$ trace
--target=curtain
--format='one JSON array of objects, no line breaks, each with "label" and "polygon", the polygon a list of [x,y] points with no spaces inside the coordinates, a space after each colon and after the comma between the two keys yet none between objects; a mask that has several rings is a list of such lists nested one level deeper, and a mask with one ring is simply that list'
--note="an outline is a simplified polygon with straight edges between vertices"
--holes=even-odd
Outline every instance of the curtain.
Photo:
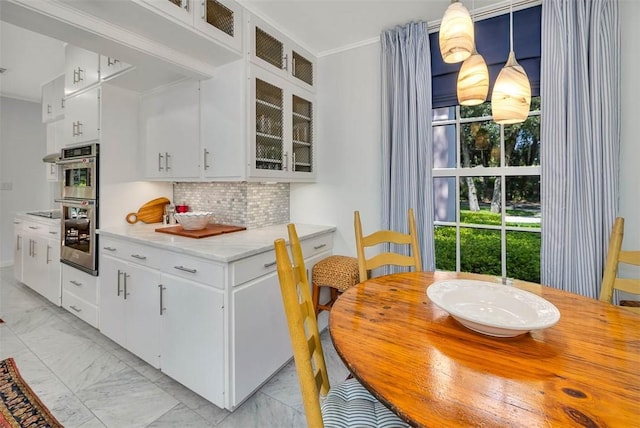
[{"label": "curtain", "polygon": [[[427,23],[415,22],[383,32],[381,36],[382,56],[382,200],[382,224],[384,229],[408,232],[408,208],[414,209],[424,270],[434,270],[433,195],[432,179],[431,82],[430,50]],[[408,249],[398,249],[392,250],[407,253]],[[395,271],[389,266],[385,273]]]},{"label": "curtain", "polygon": [[543,0],[542,19],[541,104],[541,187],[542,221],[541,282],[557,288],[594,298],[598,298],[609,237],[617,210],[620,136],[620,44],[617,0]]}]

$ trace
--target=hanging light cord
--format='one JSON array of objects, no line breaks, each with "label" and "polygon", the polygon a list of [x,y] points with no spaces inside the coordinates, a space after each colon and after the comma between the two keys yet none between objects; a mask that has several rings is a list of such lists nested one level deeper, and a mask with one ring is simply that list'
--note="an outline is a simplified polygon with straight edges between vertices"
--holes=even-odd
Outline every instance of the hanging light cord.
[{"label": "hanging light cord", "polygon": [[513,3],[511,0],[510,5],[510,44],[511,52],[513,52]]}]

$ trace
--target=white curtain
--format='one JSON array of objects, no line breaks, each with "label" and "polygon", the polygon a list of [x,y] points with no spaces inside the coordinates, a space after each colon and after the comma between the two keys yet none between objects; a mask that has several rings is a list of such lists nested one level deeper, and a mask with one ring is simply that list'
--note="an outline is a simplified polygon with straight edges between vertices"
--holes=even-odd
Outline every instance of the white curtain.
[{"label": "white curtain", "polygon": [[[382,193],[382,228],[408,232],[407,212],[409,208],[414,208],[424,270],[434,270],[433,198],[431,170],[432,166],[431,95],[431,72],[429,39],[426,22],[415,22],[386,31],[381,34],[382,56]],[[389,268],[385,273],[392,272]]]},{"label": "white curtain", "polygon": [[541,278],[543,283],[561,289],[594,298],[598,297],[610,232],[617,212],[620,134],[620,53],[618,0],[542,0],[541,120],[541,179],[542,223]]}]

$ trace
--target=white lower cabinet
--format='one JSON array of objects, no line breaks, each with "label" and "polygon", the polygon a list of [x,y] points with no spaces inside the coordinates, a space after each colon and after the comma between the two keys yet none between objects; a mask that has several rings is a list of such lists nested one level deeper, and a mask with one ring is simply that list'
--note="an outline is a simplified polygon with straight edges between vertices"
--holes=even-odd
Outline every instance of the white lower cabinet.
[{"label": "white lower cabinet", "polygon": [[160,367],[159,325],[160,321],[159,309],[160,301],[160,274],[157,270],[122,261],[111,257],[103,257],[101,261],[100,308],[100,328],[101,332],[151,365],[156,368]]},{"label": "white lower cabinet", "polygon": [[97,277],[91,275],[80,270],[65,264],[61,264],[62,300],[62,306],[70,312],[97,329],[98,326],[98,284]]},{"label": "white lower cabinet", "polygon": [[56,305],[61,306],[60,267],[60,254],[59,223],[55,221],[39,221],[35,218],[32,220],[26,217],[17,217],[14,221],[15,245],[14,250],[14,272],[16,279],[28,286]]},{"label": "white lower cabinet", "polygon": [[[219,407],[233,410],[291,359],[292,353],[287,324],[282,303],[273,249],[227,263],[206,259],[206,246],[202,258],[182,253],[179,242],[168,244],[166,249],[110,234],[100,236],[100,331],[166,374]],[[309,271],[315,262],[331,254],[333,236],[331,231],[306,239],[301,234],[301,242]]]},{"label": "white lower cabinet", "polygon": [[161,338],[160,352],[161,358],[161,370],[169,376],[214,403],[224,403],[224,293],[210,286],[164,273],[162,280],[162,309],[160,334]]}]

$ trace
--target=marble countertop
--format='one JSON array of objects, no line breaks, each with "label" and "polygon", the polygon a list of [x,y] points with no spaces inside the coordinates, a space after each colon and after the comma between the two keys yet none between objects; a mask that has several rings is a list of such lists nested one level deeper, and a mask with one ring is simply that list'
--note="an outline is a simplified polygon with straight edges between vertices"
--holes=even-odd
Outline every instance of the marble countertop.
[{"label": "marble countertop", "polygon": [[[221,262],[231,262],[273,249],[274,240],[281,238],[288,240],[288,234],[286,224],[270,226],[208,237],[198,239],[156,232],[155,228],[168,227],[158,223],[154,224],[137,223],[133,225],[125,225],[97,230],[101,236],[122,239],[132,242]],[[309,239],[336,230],[336,226],[296,224],[296,229],[301,240]]]},{"label": "marble countertop", "polygon": [[[14,217],[30,221],[33,221],[50,225],[60,225],[61,219],[59,218],[52,218],[34,215],[28,213],[30,212],[16,212]],[[54,210],[41,210],[49,212]]]}]

